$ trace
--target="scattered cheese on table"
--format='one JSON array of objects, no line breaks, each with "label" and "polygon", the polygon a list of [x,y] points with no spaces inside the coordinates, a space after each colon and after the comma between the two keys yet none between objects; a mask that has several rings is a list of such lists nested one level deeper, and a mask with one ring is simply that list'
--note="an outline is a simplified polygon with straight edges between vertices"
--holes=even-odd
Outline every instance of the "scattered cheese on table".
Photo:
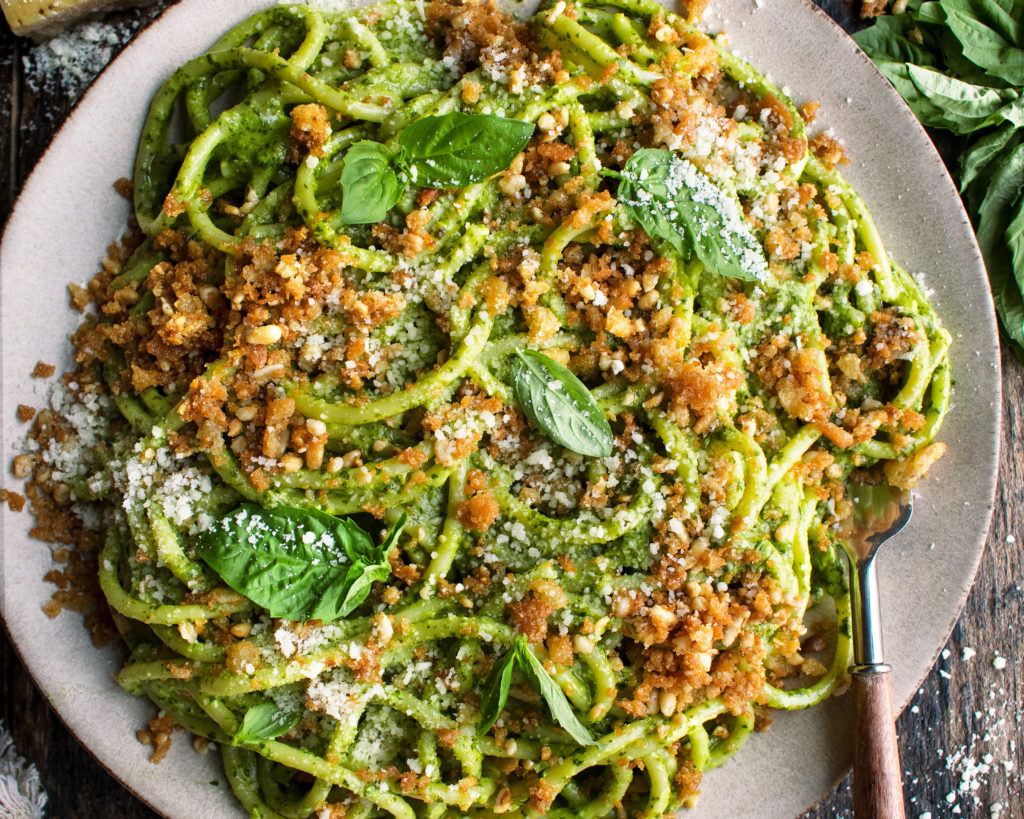
[{"label": "scattered cheese on table", "polygon": [[37,40],[43,40],[53,36],[70,24],[95,12],[130,6],[148,5],[153,0],[0,0],[0,5],[13,32],[18,35],[32,37]]}]

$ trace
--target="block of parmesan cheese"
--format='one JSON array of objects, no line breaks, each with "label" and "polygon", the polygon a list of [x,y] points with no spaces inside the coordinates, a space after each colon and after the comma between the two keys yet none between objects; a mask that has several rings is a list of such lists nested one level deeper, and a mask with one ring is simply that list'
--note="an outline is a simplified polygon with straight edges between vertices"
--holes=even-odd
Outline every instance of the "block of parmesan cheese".
[{"label": "block of parmesan cheese", "polygon": [[37,40],[43,40],[53,36],[70,24],[87,16],[110,9],[151,4],[152,0],[0,0],[0,5],[13,32],[18,35],[29,36]]}]

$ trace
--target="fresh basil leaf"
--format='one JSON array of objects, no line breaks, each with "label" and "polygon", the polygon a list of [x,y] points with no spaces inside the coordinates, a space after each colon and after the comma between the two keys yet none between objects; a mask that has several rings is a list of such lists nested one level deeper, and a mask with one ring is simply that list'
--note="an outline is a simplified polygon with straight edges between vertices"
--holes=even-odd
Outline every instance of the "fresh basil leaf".
[{"label": "fresh basil leaf", "polygon": [[949,18],[955,14],[980,25],[977,36],[981,38],[979,44],[985,48],[996,46],[1002,43],[1024,46],[1024,4],[1017,0],[938,0],[947,18],[947,22],[952,29]]},{"label": "fresh basil leaf", "polygon": [[290,731],[299,721],[302,715],[302,711],[292,712],[282,710],[273,702],[264,702],[247,710],[240,726],[232,739],[232,744],[237,745],[260,742],[266,740],[274,739]]},{"label": "fresh basil leaf", "polygon": [[940,25],[945,23],[945,13],[940,3],[935,0],[931,2],[924,2],[917,10],[912,12],[914,19],[918,22],[934,24]]},{"label": "fresh basil leaf", "polygon": [[533,653],[524,637],[520,635],[517,638],[515,651],[520,670],[529,684],[546,702],[554,720],[580,745],[594,745],[595,740],[585,726],[579,721],[563,691],[547,672],[540,661]]},{"label": "fresh basil leaf", "polygon": [[997,113],[1010,98],[995,89],[967,83],[929,68],[911,64],[906,67],[909,78],[919,92],[941,111],[941,117],[931,117],[937,127],[944,127],[961,134],[978,130],[999,120]]},{"label": "fresh basil leaf", "polygon": [[366,140],[353,144],[345,154],[341,178],[342,196],[342,207],[338,218],[345,224],[356,224],[375,223],[384,219],[401,195],[403,188],[392,165],[392,154],[383,144]]},{"label": "fresh basil leaf", "polygon": [[920,65],[934,66],[939,65],[938,44],[933,35],[927,34],[923,45],[909,39],[908,34],[913,29],[922,30],[910,14],[899,15],[878,17],[874,24],[854,34],[852,38],[868,55],[872,60],[885,60],[914,63]]},{"label": "fresh basil leaf", "polygon": [[994,304],[1006,337],[1010,342],[1011,347],[1022,364],[1024,364],[1024,301],[1020,292],[1012,280],[1007,279],[999,289],[994,289],[993,294]]},{"label": "fresh basil leaf", "polygon": [[386,560],[395,542],[405,527],[407,520],[407,514],[403,511],[397,520],[381,543],[377,544],[368,536],[351,542],[352,550],[348,553],[353,561],[359,560],[366,564],[378,563]]},{"label": "fresh basil leaf", "polygon": [[[896,89],[915,115],[922,123],[926,124],[942,118],[942,110],[922,95],[909,76],[907,63],[884,60],[879,60],[874,64]],[[943,124],[935,127],[945,127]]]},{"label": "fresh basil leaf", "polygon": [[362,603],[370,593],[374,581],[385,581],[391,576],[391,566],[387,561],[377,564],[367,565],[358,562],[353,568],[359,570],[354,572],[351,570],[346,579],[348,589],[339,610],[339,616],[344,617],[348,615]]},{"label": "fresh basil leaf", "polygon": [[481,181],[508,168],[512,161],[526,146],[535,128],[533,123],[487,114],[471,114],[452,112],[444,115],[423,117],[407,127],[398,136],[401,160],[407,164],[411,181],[418,186],[440,188],[461,187]]},{"label": "fresh basil leaf", "polygon": [[1024,48],[1024,0],[974,0],[984,11],[986,18],[992,21],[994,28],[1001,33],[1010,41],[1020,47]]},{"label": "fresh basil leaf", "polygon": [[1024,188],[1024,143],[1020,143],[1001,161],[986,185],[981,200],[976,209],[976,230],[978,241],[991,274],[994,266],[998,270],[1004,265],[998,264],[993,265],[989,262],[990,256],[995,260],[999,258],[993,251],[998,247],[1006,248],[1003,238],[1006,228],[1012,217],[1012,208]]},{"label": "fresh basil leaf", "polygon": [[995,302],[1005,330],[1019,359],[1024,363],[1024,301],[1022,297],[1024,293],[1024,189],[1023,187],[1015,206],[1016,213],[1006,229],[1005,238],[1010,252],[1013,280],[1008,276],[1003,288],[1003,297]]},{"label": "fresh basil leaf", "polygon": [[1005,101],[1011,98],[1012,92],[1001,92],[995,89],[970,84],[925,67],[883,60],[876,62],[876,66],[890,81],[922,123],[932,127],[947,129],[959,134],[970,133],[1000,121],[1004,117],[999,113]]},{"label": "fresh basil leaf", "polygon": [[1012,269],[1019,288],[1024,292],[1024,184],[1023,182],[1014,209],[1014,214],[1005,232],[1005,241],[1010,251]]},{"label": "fresh basil leaf", "polygon": [[382,542],[376,549],[375,555],[381,560],[386,560],[398,538],[405,526],[408,518],[407,514],[403,511]]},{"label": "fresh basil leaf", "polygon": [[365,540],[354,541],[350,557],[357,558],[346,575],[345,584],[347,590],[339,611],[339,616],[345,617],[361,604],[368,595],[375,581],[384,582],[391,576],[391,567],[388,557],[391,550],[407,521],[407,514],[403,512],[379,546]]},{"label": "fresh basil leaf", "polygon": [[[1012,225],[1019,224],[1017,211],[1024,196],[1024,141],[1010,152],[1003,154],[983,187],[977,181],[969,191],[978,242],[984,257],[990,280],[997,313],[1006,334],[1016,345],[1024,345],[1024,328],[1021,323],[1021,296],[1024,291],[1024,268],[1014,264],[1018,242],[1008,243]],[[1024,355],[1024,348],[1015,347],[1019,357]]]},{"label": "fresh basil leaf", "polygon": [[[986,24],[986,20],[977,16],[978,8],[965,8],[947,7],[947,24],[962,46],[963,56],[991,76],[1004,80],[1013,85],[1024,85],[1024,50],[1016,46],[1005,35],[1013,32],[1001,31]],[[972,2],[958,5],[975,6],[981,5]],[[1018,31],[1021,23],[1017,23]]]},{"label": "fresh basil leaf", "polygon": [[944,72],[968,83],[985,86],[1002,85],[1002,82],[993,78],[963,55],[963,46],[949,28],[943,27],[936,35],[941,48],[944,64]]},{"label": "fresh basil leaf", "polygon": [[980,176],[982,172],[1008,145],[1012,147],[1017,140],[1024,139],[1024,133],[1015,136],[1016,132],[1012,124],[1005,123],[998,128],[974,141],[961,155],[959,160],[960,170],[960,190],[962,194]]},{"label": "fresh basil leaf", "polygon": [[1000,117],[1018,128],[1024,127],[1024,88],[1017,92],[1022,94],[997,112]]},{"label": "fresh basil leaf", "polygon": [[[365,598],[366,592],[353,603],[352,585],[359,582],[372,564],[387,566],[386,558],[370,536],[353,521],[332,516],[314,509],[302,509],[282,506],[266,509],[256,504],[244,503],[199,537],[196,548],[199,556],[219,574],[226,584],[265,609],[273,616],[298,621],[314,619],[329,621],[343,617]],[[387,579],[380,571],[374,571],[371,579]],[[359,572],[351,573],[358,564],[363,568]]]},{"label": "fresh basil leaf", "polygon": [[345,585],[348,589],[339,610],[339,616],[346,617],[366,599],[375,581],[384,582],[391,576],[391,567],[388,557],[394,544],[407,523],[407,514],[403,512],[379,546],[375,545],[370,541],[361,539],[353,543],[350,557],[357,558],[346,575]]},{"label": "fresh basil leaf", "polygon": [[516,399],[531,422],[557,443],[583,456],[606,457],[612,453],[613,436],[608,422],[593,396],[572,372],[546,355],[533,351],[516,351],[517,357],[512,366],[512,385]]},{"label": "fresh basil leaf", "polygon": [[629,213],[649,234],[665,241],[683,257],[696,255],[709,270],[719,275],[750,281],[764,282],[768,277],[768,268],[762,249],[746,220],[739,200],[719,187],[705,174],[689,162],[675,157],[670,151],[661,149],[641,149],[633,154],[622,169],[617,197]]},{"label": "fresh basil leaf", "polygon": [[516,659],[517,650],[513,647],[505,653],[502,658],[495,663],[490,674],[484,684],[480,707],[481,722],[478,733],[483,735],[494,725],[507,702],[511,684],[512,673]]}]

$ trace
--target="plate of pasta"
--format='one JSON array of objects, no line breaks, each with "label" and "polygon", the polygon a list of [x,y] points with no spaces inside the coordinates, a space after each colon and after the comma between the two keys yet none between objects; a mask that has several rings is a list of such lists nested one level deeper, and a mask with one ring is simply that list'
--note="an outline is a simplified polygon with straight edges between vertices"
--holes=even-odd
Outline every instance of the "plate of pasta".
[{"label": "plate of pasta", "polygon": [[[29,668],[71,729],[116,776],[167,817],[527,817],[794,816],[826,792],[849,766],[849,602],[842,537],[850,483],[886,483],[919,493],[916,516],[880,568],[895,699],[904,704],[942,646],[970,587],[988,527],[998,441],[999,371],[994,317],[981,260],[954,188],[915,118],[840,30],[804,0],[719,3],[703,21],[646,0],[557,1],[526,9],[445,0],[281,5],[183,0],[136,40],[91,89],[27,184],[1,245],[4,452],[26,484],[34,516],[3,511],[3,616]],[[53,242],[52,212],[75,215]]]}]

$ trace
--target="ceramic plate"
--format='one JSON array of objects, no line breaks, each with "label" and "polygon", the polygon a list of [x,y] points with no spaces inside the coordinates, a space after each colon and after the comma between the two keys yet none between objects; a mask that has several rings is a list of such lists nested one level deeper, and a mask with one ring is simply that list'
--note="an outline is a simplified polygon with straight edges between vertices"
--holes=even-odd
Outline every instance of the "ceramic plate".
[{"label": "ceramic plate", "polygon": [[[819,122],[841,136],[851,160],[844,173],[867,202],[891,254],[926,283],[937,311],[955,339],[950,353],[956,386],[953,405],[941,435],[949,450],[920,488],[913,521],[880,558],[887,657],[893,665],[893,692],[897,704],[905,704],[933,664],[968,593],[984,545],[996,476],[1000,388],[995,320],[981,259],[956,191],[930,141],[899,97],[835,24],[806,0],[723,0],[707,28],[728,31],[732,49],[758,66],[798,101],[820,101]],[[25,428],[14,416],[18,404],[42,405],[46,385],[28,376],[37,360],[68,365],[67,335],[79,318],[68,306],[67,282],[85,282],[96,270],[108,243],[120,233],[129,209],[110,187],[115,179],[130,175],[136,142],[151,95],[175,68],[200,53],[232,25],[268,4],[266,0],[182,0],[135,40],[84,98],[26,184],[0,247],[4,464],[16,453]],[[159,766],[147,763],[147,750],[133,736],[154,713],[151,705],[122,691],[112,680],[121,660],[117,650],[96,651],[75,614],[51,620],[40,609],[54,588],[41,579],[51,564],[47,546],[28,537],[32,519],[3,509],[2,608],[10,632],[31,672],[72,731],[118,778],[161,813],[174,818],[245,816],[225,783],[216,753],[200,758],[179,735],[168,758]],[[778,714],[768,734],[755,736],[731,762],[706,776],[700,806],[689,817],[792,817],[826,794],[851,762],[848,696],[808,712]]]}]

